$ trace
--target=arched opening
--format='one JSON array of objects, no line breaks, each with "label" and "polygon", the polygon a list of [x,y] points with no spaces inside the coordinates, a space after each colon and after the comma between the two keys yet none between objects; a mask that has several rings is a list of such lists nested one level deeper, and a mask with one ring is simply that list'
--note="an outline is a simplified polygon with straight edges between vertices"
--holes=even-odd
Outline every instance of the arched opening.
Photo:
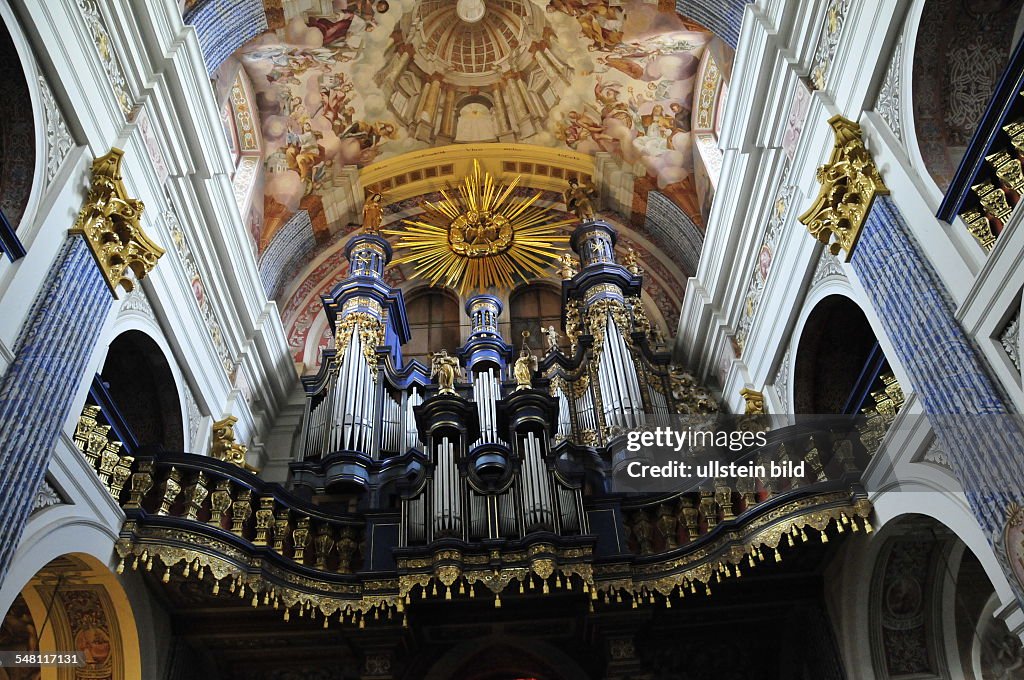
[{"label": "arched opening", "polygon": [[1024,0],[928,0],[923,9],[915,43],[912,86],[914,126],[919,147],[926,169],[942,191],[946,190],[987,107],[1011,53],[1015,28]]},{"label": "arched opening", "polygon": [[493,141],[497,139],[497,126],[492,106],[485,98],[478,96],[464,98],[459,104],[455,137],[454,142],[476,142]]},{"label": "arched opening", "polygon": [[831,295],[820,301],[808,317],[800,338],[795,361],[794,392],[795,414],[856,414],[867,404],[872,391],[878,389],[878,378],[889,370],[888,363],[862,310],[850,299],[841,295]]},{"label": "arched opening", "polygon": [[128,599],[114,575],[92,557],[76,554],[68,554],[52,560],[31,579],[14,601],[0,625],[0,649],[12,651],[78,652],[84,662],[73,674],[35,668],[0,668],[0,678],[12,680],[37,680],[44,677],[140,680],[142,676],[138,632]]},{"label": "arched opening", "polygon": [[177,387],[167,359],[155,341],[141,331],[131,330],[121,334],[111,343],[100,376],[114,404],[141,448],[161,448],[171,451],[184,451],[184,429]]},{"label": "arched opening", "polygon": [[3,91],[0,107],[0,209],[12,228],[16,229],[22,218],[31,193],[35,163],[35,130],[30,95],[22,64],[8,26],[0,22],[0,80]]},{"label": "arched opening", "polygon": [[886,527],[884,542],[874,563],[868,607],[872,664],[878,680],[900,677],[953,677],[968,680],[986,680],[1021,677],[1024,661],[1020,640],[1008,632],[1005,622],[993,617],[998,599],[980,561],[953,532],[932,518],[924,515],[907,515]]},{"label": "arched opening", "polygon": [[528,343],[532,349],[544,349],[547,345],[542,331],[552,325],[562,336],[559,340],[559,346],[565,348],[569,346],[567,338],[562,334],[561,297],[552,287],[539,283],[532,283],[514,291],[509,300],[509,320],[507,329],[502,329],[511,344],[518,348],[523,343],[523,331],[530,331]]},{"label": "arched opening", "polygon": [[460,311],[457,299],[446,291],[434,288],[427,288],[413,294],[407,301],[406,311],[412,337],[403,347],[403,357],[405,361],[418,360],[426,366],[430,366],[430,354],[444,349],[451,353],[461,344]]}]

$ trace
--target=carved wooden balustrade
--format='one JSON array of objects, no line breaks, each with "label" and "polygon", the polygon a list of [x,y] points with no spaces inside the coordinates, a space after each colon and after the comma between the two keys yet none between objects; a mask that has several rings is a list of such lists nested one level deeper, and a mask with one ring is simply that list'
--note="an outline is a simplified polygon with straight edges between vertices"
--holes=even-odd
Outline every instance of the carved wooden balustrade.
[{"label": "carved wooden balustrade", "polygon": [[1024,194],[1024,174],[1021,163],[1024,158],[1024,54],[1024,41],[1017,46],[949,187],[937,214],[940,219],[950,222],[958,215],[963,219],[971,234],[987,250],[991,250],[998,236],[1005,227]]}]

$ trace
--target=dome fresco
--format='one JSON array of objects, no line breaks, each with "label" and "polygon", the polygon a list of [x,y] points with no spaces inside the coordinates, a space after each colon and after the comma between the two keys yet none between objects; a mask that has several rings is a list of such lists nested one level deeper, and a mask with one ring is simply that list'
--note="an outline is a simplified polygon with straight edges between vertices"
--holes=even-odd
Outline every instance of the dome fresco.
[{"label": "dome fresco", "polygon": [[[338,0],[304,5],[285,1],[271,29],[244,45],[236,55],[253,96],[262,142],[263,168],[261,215],[250,222],[260,257],[275,240],[293,240],[297,216],[310,220],[299,255],[282,264],[267,256],[261,266],[278,270],[269,274],[297,362],[309,359],[309,321],[294,315],[301,309],[312,309],[325,287],[344,272],[326,266],[360,216],[366,191],[384,193],[385,223],[418,215],[427,196],[460,180],[441,171],[412,192],[397,190],[420,176],[410,172],[386,183],[371,180],[380,163],[401,164],[406,155],[466,143],[508,143],[577,154],[593,167],[584,175],[596,185],[599,211],[622,227],[625,238],[651,259],[662,276],[651,282],[652,300],[667,320],[676,313],[688,273],[646,228],[647,193],[656,189],[700,226],[701,204],[709,202],[706,175],[694,167],[695,96],[711,34],[664,3],[641,0],[466,0],[460,3],[437,0],[355,3]],[[573,171],[549,167],[490,168],[502,182],[524,173],[523,187],[553,192],[553,208]],[[395,264],[391,275],[415,285],[416,276],[406,264]]]}]

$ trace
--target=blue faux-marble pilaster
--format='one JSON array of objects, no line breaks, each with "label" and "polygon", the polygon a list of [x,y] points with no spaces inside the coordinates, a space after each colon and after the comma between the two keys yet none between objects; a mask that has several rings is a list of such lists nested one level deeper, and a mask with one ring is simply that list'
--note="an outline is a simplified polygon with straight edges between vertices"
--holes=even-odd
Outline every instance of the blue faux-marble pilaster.
[{"label": "blue faux-marble pilaster", "polygon": [[955,309],[938,274],[916,244],[903,216],[889,196],[878,196],[869,212],[851,261],[909,378],[933,429],[948,456],[951,467],[965,489],[973,511],[995,548],[1009,579],[1021,598],[1020,585],[1005,563],[1005,555],[999,546],[1010,499],[1020,501],[1024,485],[1024,459],[1019,455],[1024,441],[1018,419],[1006,417],[1011,411],[980,354],[955,317]]},{"label": "blue faux-marble pilaster", "polygon": [[36,492],[45,476],[52,451],[72,408],[75,395],[85,372],[86,363],[100,334],[112,303],[112,297],[105,281],[82,236],[68,236],[58,253],[47,281],[34,300],[14,346],[14,359],[0,380],[0,518],[0,582],[5,578],[32,507]]}]

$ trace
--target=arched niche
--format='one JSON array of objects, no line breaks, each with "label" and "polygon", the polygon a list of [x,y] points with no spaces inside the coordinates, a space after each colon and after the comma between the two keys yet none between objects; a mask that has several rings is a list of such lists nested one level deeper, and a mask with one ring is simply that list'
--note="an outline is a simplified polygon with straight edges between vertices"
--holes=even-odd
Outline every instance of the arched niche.
[{"label": "arched niche", "polygon": [[462,643],[454,647],[439,659],[424,676],[425,680],[436,680],[451,678],[470,680],[581,680],[590,676],[567,655],[556,647],[538,639],[521,639],[511,635],[500,635]]},{"label": "arched niche", "polygon": [[175,379],[167,359],[159,346],[151,337],[139,330],[128,330],[119,335],[111,342],[99,375],[141,448],[161,448],[171,451],[183,451],[185,438],[181,406]]},{"label": "arched niche", "polygon": [[94,557],[80,553],[61,555],[50,561],[31,578],[9,608],[0,627],[0,649],[51,652],[76,651],[82,656],[86,665],[78,667],[45,667],[41,669],[10,669],[7,673],[23,671],[25,675],[6,675],[13,680],[77,680],[84,678],[111,680],[142,680],[142,674],[138,629],[129,599],[115,575]]},{"label": "arched niche", "polygon": [[498,136],[498,124],[495,118],[492,103],[486,98],[480,95],[472,95],[462,99],[456,103],[456,124],[454,141],[458,143],[464,143],[496,141]]},{"label": "arched niche", "polygon": [[1024,663],[1020,640],[1008,634],[1005,623],[994,618],[997,597],[980,561],[954,532],[930,516],[909,513],[892,521],[879,533],[870,576],[870,592],[867,603],[870,644],[870,664],[877,680],[904,677],[949,677],[967,680],[991,680],[1021,677],[1017,673]]},{"label": "arched niche", "polygon": [[20,33],[17,26],[12,25],[14,19],[4,12],[0,16],[0,93],[0,153],[0,208],[13,228],[17,229],[28,207],[37,170],[37,142],[31,93],[26,75],[35,70],[26,67],[15,41],[14,34]]},{"label": "arched niche", "polygon": [[430,355],[443,349],[452,354],[462,342],[461,319],[461,312],[458,298],[448,290],[436,287],[425,287],[414,290],[406,298],[406,312],[412,338],[402,347],[403,362],[407,363],[415,359],[427,366],[431,364]]},{"label": "arched niche", "polygon": [[1015,28],[1024,4],[1024,0],[926,0],[922,10],[913,49],[912,81],[913,121],[917,144],[926,170],[942,192],[946,191],[985,110],[1013,50]]},{"label": "arched niche", "polygon": [[812,310],[802,329],[797,346],[794,364],[794,413],[799,414],[826,414],[859,413],[880,374],[888,369],[888,364],[865,314],[853,300],[842,295],[833,294],[822,298]]}]

